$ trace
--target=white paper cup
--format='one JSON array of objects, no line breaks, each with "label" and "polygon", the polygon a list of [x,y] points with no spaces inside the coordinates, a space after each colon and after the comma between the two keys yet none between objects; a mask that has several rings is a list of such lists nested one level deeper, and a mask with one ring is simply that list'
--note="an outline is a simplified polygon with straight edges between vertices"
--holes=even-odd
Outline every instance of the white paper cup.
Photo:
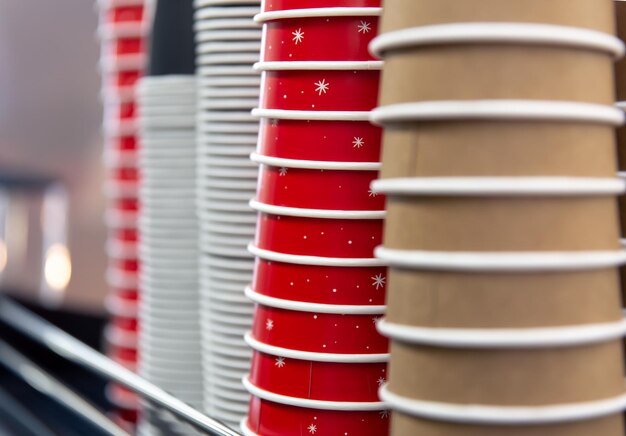
[{"label": "white paper cup", "polygon": [[212,41],[256,41],[261,40],[262,34],[261,30],[258,25],[257,28],[241,29],[216,29],[204,30],[200,28],[196,29],[195,38],[197,43]]},{"label": "white paper cup", "polygon": [[234,30],[259,29],[260,26],[251,18],[234,18],[216,19],[196,21],[193,26],[195,31],[198,32],[218,30]]}]

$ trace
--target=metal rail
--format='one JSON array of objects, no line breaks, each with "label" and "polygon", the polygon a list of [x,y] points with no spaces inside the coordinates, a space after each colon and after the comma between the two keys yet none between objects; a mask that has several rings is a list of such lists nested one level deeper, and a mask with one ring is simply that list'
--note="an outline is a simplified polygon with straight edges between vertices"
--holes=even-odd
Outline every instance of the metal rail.
[{"label": "metal rail", "polygon": [[5,342],[0,339],[0,363],[12,372],[21,378],[32,387],[42,393],[55,400],[64,406],[73,411],[99,428],[107,434],[114,436],[129,436],[129,434],[114,423],[98,410],[84,399],[46,372]]},{"label": "metal rail", "polygon": [[82,366],[122,385],[135,392],[151,403],[167,410],[182,420],[190,424],[197,429],[213,436],[239,436],[239,434],[220,422],[205,415],[115,362],[36,315],[5,297],[0,297],[0,319],[11,327],[46,347],[53,352],[66,359]]}]

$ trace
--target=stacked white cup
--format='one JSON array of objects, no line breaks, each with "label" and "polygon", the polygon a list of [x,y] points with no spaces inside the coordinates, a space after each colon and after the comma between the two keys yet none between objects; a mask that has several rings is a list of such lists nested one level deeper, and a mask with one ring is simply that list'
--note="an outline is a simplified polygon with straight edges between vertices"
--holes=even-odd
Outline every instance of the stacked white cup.
[{"label": "stacked white cup", "polygon": [[259,1],[215,0],[196,0],[195,5],[196,58],[198,95],[197,135],[197,209],[200,233],[200,291],[202,315],[202,339],[205,391],[204,412],[234,428],[246,413],[249,397],[240,380],[249,368],[251,353],[242,336],[251,326],[253,305],[244,295],[243,290],[252,278],[253,260],[245,247],[254,238],[256,214],[247,203],[255,194],[258,170],[248,157],[255,148],[259,124],[249,111],[258,105],[260,78],[252,65],[259,60],[261,29],[252,19],[260,10]]}]

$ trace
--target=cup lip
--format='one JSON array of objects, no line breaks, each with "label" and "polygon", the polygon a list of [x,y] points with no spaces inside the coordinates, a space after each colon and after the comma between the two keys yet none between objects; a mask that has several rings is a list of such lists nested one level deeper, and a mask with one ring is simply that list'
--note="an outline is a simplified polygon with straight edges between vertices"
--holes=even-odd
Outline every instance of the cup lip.
[{"label": "cup lip", "polygon": [[229,86],[233,87],[240,86],[259,87],[261,81],[260,77],[256,76],[251,77],[223,77],[219,78],[203,77],[198,77],[197,83],[201,90],[203,87],[222,86]]},{"label": "cup lip", "polygon": [[251,331],[247,331],[244,335],[245,342],[255,351],[277,356],[300,360],[304,360],[320,362],[339,363],[383,363],[389,360],[389,353],[367,354],[349,354],[327,353],[322,353],[289,349],[266,344],[259,341],[253,337]]},{"label": "cup lip", "polygon": [[201,65],[230,64],[234,62],[242,62],[242,65],[248,65],[258,61],[259,57],[259,53],[238,52],[233,53],[207,53],[196,55],[196,64]]},{"label": "cup lip", "polygon": [[251,109],[258,104],[258,98],[253,98],[247,99],[243,98],[239,99],[235,98],[213,98],[211,99],[202,99],[198,102],[197,109],[204,111],[214,111],[237,110],[247,111],[247,109]]},{"label": "cup lip", "polygon": [[222,30],[247,30],[251,29],[254,30],[258,29],[261,30],[259,25],[252,20],[252,17],[247,18],[225,18],[217,20],[213,19],[194,21],[193,30],[198,33],[203,31]]},{"label": "cup lip", "polygon": [[296,159],[281,158],[269,156],[254,152],[250,154],[250,160],[260,164],[282,168],[316,169],[325,170],[365,171],[378,171],[383,165],[379,162],[345,162],[319,161]]},{"label": "cup lip", "polygon": [[498,23],[488,22],[478,23],[450,23],[408,28],[382,34],[373,39],[369,46],[369,50],[372,55],[382,58],[387,50],[413,47],[452,44],[475,44],[486,43],[543,45],[560,46],[600,51],[612,55],[616,60],[624,55],[624,44],[615,36],[599,31],[568,26],[550,24],[503,22]]},{"label": "cup lip", "polygon": [[110,259],[115,260],[130,260],[138,258],[138,250],[139,242],[123,242],[118,240],[112,239],[108,239],[105,244],[105,251],[107,255]]},{"label": "cup lip", "polygon": [[147,56],[142,53],[138,54],[108,55],[102,56],[98,64],[103,72],[115,72],[133,70],[143,70],[147,64]]},{"label": "cup lip", "polygon": [[257,218],[256,216],[247,217],[249,216],[238,217],[236,221],[233,221],[233,215],[226,215],[222,212],[209,211],[200,216],[204,220],[216,221],[220,223],[230,223],[251,224],[256,224]]},{"label": "cup lip", "polygon": [[547,424],[589,420],[616,413],[622,412],[626,406],[626,393],[613,398],[584,402],[543,406],[512,406],[473,405],[445,403],[413,399],[396,394],[390,391],[387,385],[383,385],[379,390],[379,397],[391,408],[413,416],[418,416],[439,421],[453,422],[470,424],[510,425]]},{"label": "cup lip", "polygon": [[385,410],[387,406],[382,402],[350,402],[328,401],[307,399],[288,396],[274,393],[260,388],[254,385],[249,379],[249,374],[242,378],[243,385],[250,394],[264,400],[282,404],[305,408],[324,410],[351,411],[376,411]]},{"label": "cup lip", "polygon": [[258,118],[267,118],[287,120],[303,120],[307,121],[311,120],[328,121],[370,121],[370,111],[314,111],[292,110],[279,109],[259,108],[253,108],[251,114]]},{"label": "cup lip", "polygon": [[246,76],[255,77],[259,75],[260,73],[252,68],[248,65],[235,65],[231,66],[197,66],[196,70],[199,77],[202,78],[220,76],[220,77],[225,76],[229,77],[236,76]]},{"label": "cup lip", "polygon": [[241,29],[210,29],[206,30],[200,29],[196,29],[195,36],[195,42],[222,41],[261,40],[262,34],[262,28],[260,27]]},{"label": "cup lip", "polygon": [[384,314],[386,309],[386,305],[339,305],[316,303],[282,299],[261,294],[253,290],[251,286],[247,286],[244,291],[245,296],[255,303],[270,307],[289,310],[316,313],[333,314],[374,315]]},{"label": "cup lip", "polygon": [[137,317],[139,309],[139,302],[133,302],[125,301],[115,294],[111,293],[105,297],[104,301],[104,305],[107,312],[115,316],[130,317]]},{"label": "cup lip", "polygon": [[616,177],[606,178],[578,177],[417,177],[413,178],[403,178],[381,179],[371,182],[373,192],[396,195],[443,196],[498,197],[502,196],[513,197],[539,197],[602,196],[620,195],[626,191],[626,181]]},{"label": "cup lip", "polygon": [[268,214],[285,216],[311,218],[330,219],[374,220],[382,220],[386,215],[386,211],[374,210],[336,210],[295,208],[291,207],[271,205],[252,199],[249,203],[250,207],[256,211]]},{"label": "cup lip", "polygon": [[232,18],[239,17],[250,18],[259,11],[259,6],[236,6],[230,7],[218,6],[206,8],[202,8],[198,7],[194,13],[194,20],[198,20],[220,18]]},{"label": "cup lip", "polygon": [[109,267],[105,273],[105,277],[108,284],[114,287],[131,288],[135,288],[139,287],[139,279],[138,274],[123,273],[122,271]]},{"label": "cup lip", "polygon": [[241,419],[239,426],[239,428],[243,436],[260,436],[249,428],[248,423],[247,425],[248,420],[248,416],[246,415],[245,417]]},{"label": "cup lip", "polygon": [[[214,223],[210,225],[211,229],[215,230],[216,232],[220,232],[226,234],[231,234],[243,236],[248,236],[252,238],[254,237],[256,230],[256,225],[252,224],[249,229],[240,229],[236,227],[231,227],[227,224],[218,224]],[[202,232],[202,224],[200,230]]]},{"label": "cup lip", "polygon": [[119,38],[138,38],[147,36],[149,32],[149,27],[145,21],[131,21],[133,22],[121,23],[100,23],[96,31],[96,36],[102,40],[109,40]]},{"label": "cup lip", "polygon": [[461,120],[532,120],[607,124],[611,126],[619,126],[623,124],[625,116],[623,111],[612,106],[588,103],[530,100],[506,99],[496,100],[474,100],[470,101],[452,100],[405,103],[401,103],[378,107],[370,111],[370,122],[379,125],[395,122],[419,122]]},{"label": "cup lip", "polygon": [[254,22],[263,23],[269,21],[281,19],[319,17],[341,17],[345,16],[356,17],[376,17],[381,15],[382,11],[382,7],[319,7],[321,8],[300,9],[280,10],[260,12],[254,16]]},{"label": "cup lip", "polygon": [[358,267],[380,267],[387,266],[387,263],[377,258],[336,258],[312,256],[288,254],[262,249],[250,243],[247,248],[250,253],[255,256],[265,260],[286,263],[302,265],[323,266]]},{"label": "cup lip", "polygon": [[136,212],[123,212],[112,209],[106,209],[104,216],[104,222],[107,227],[115,229],[129,228],[138,229],[138,218],[139,214]]},{"label": "cup lip", "polygon": [[466,272],[522,272],[575,271],[614,268],[626,263],[626,250],[602,251],[550,252],[457,252],[406,250],[392,249],[380,246],[374,250],[375,256],[393,267]]},{"label": "cup lip", "polygon": [[[196,120],[203,122],[216,122],[223,121],[251,123],[258,123],[255,118],[250,111],[246,110],[239,111],[231,111],[223,113],[216,113],[201,111],[197,114]],[[209,137],[218,136],[220,135],[208,135]],[[256,137],[256,134],[249,134]],[[255,100],[258,102],[258,99]],[[255,141],[256,144],[256,138]]]},{"label": "cup lip", "polygon": [[107,9],[123,7],[140,6],[144,6],[145,0],[97,0],[96,7],[101,7],[99,8]]},{"label": "cup lip", "polygon": [[105,167],[113,169],[133,167],[137,167],[139,162],[139,154],[138,150],[118,150],[111,148],[105,148],[102,154],[102,160]]},{"label": "cup lip", "polygon": [[289,71],[298,70],[317,71],[321,70],[340,71],[369,70],[382,70],[383,66],[383,61],[377,60],[373,61],[370,60],[366,61],[262,61],[256,62],[253,66],[254,71]]},{"label": "cup lip", "polygon": [[122,332],[118,329],[111,325],[105,327],[103,335],[105,339],[108,343],[118,347],[127,348],[133,348],[138,346],[138,334],[136,333]]},{"label": "cup lip", "polygon": [[423,327],[404,325],[389,322],[384,318],[377,322],[378,331],[388,338],[402,342],[429,346],[471,349],[475,348],[504,349],[527,348],[545,348],[581,346],[615,340],[626,335],[626,318],[611,322],[550,327],[514,328],[455,328]]}]

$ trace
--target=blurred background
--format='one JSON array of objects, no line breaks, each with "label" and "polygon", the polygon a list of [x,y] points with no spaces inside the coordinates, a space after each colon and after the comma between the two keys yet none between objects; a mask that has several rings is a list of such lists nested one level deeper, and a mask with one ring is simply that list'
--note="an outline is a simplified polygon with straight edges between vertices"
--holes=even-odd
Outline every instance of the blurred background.
[{"label": "blurred background", "polygon": [[[95,34],[98,18],[91,0],[0,0],[0,286],[4,294],[8,294],[65,330],[96,348],[100,348],[105,316],[103,301],[106,294],[105,274],[106,262],[104,247],[106,234],[103,221],[102,164],[100,81],[98,69],[99,45]],[[101,434],[16,377],[4,365],[0,366],[0,434],[31,435],[20,423],[42,421],[49,434],[70,435]],[[55,356],[2,325],[0,340],[9,342],[52,374],[102,408],[109,408],[104,396],[104,381]],[[32,413],[29,419],[19,414],[21,403],[23,411]],[[14,402],[6,401],[7,396],[13,397]]]},{"label": "blurred background", "polygon": [[0,222],[2,238],[0,249],[1,284],[4,290],[29,301],[80,312],[103,313],[102,302],[106,292],[104,273],[106,260],[104,251],[105,229],[103,222],[104,199],[101,194],[102,152],[100,129],[102,117],[99,96],[99,74],[97,68],[99,46],[95,34],[97,18],[93,2],[82,0],[0,0],[0,178],[4,192],[0,197]]}]

